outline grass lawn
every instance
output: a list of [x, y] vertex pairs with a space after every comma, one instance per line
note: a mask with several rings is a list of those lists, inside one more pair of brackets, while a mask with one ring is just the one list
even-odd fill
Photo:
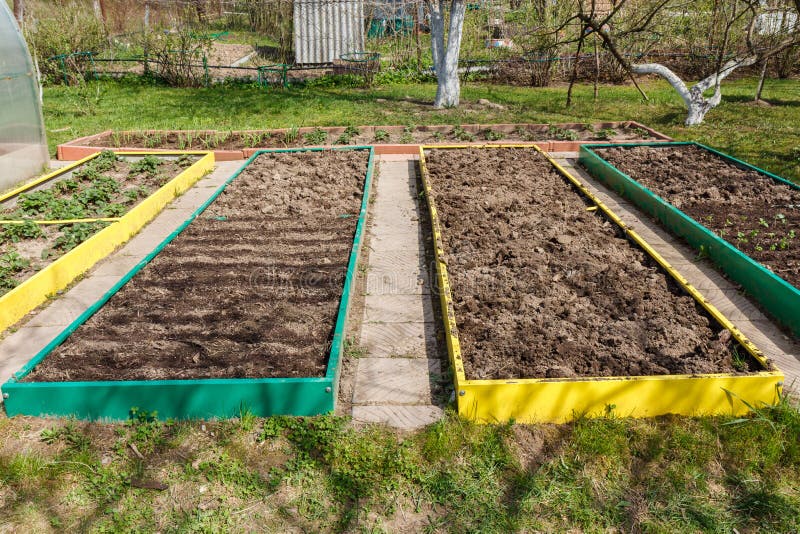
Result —
[[746, 419], [665, 417], [647, 420], [616, 419], [579, 420], [569, 425], [472, 425], [451, 416], [418, 433], [400, 436], [380, 427], [353, 428], [345, 419], [332, 417], [258, 419], [243, 413], [242, 418], [220, 422], [158, 423], [142, 414], [126, 424], [102, 425], [28, 418], [0, 419], [0, 498], [2, 530], [213, 532], [223, 531], [472, 532], [553, 531], [610, 532], [797, 532], [800, 527], [800, 411], [785, 404]]
[[[573, 108], [565, 108], [565, 88], [532, 89], [469, 83], [463, 89], [463, 108], [435, 111], [431, 105], [436, 86], [429, 84], [380, 86], [373, 89], [356, 89], [345, 87], [309, 87], [266, 91], [250, 85], [219, 86], [206, 89], [179, 89], [132, 81], [90, 83], [85, 88], [47, 87], [44, 93], [45, 120], [52, 153], [58, 143], [109, 129], [249, 129], [286, 127], [290, 126], [449, 124], [516, 122], [550, 123], [565, 122], [593, 122], [607, 120], [637, 120], [677, 139], [699, 141], [795, 181], [800, 180], [800, 80], [771, 80], [766, 83], [765, 98], [777, 104], [770, 107], [756, 106], [751, 102], [756, 80], [744, 79], [724, 83], [724, 103], [708, 114], [706, 124], [692, 128], [683, 127], [684, 108], [677, 94], [665, 82], [649, 81], [644, 86], [651, 100], [644, 103], [634, 88], [626, 86], [603, 86], [598, 102], [593, 102], [591, 85], [578, 85]], [[500, 110], [478, 105], [477, 101], [483, 97], [508, 108]]]
[[[760, 409], [748, 417], [627, 419], [613, 416], [561, 425], [473, 425], [452, 415], [417, 433], [399, 434], [378, 426], [353, 427], [345, 418], [257, 418], [245, 412], [237, 419], [213, 422], [159, 422], [140, 412], [125, 424], [94, 424], [65, 420], [0, 417], [0, 531], [191, 532], [245, 531], [436, 532], [800, 532], [800, 407], [788, 398], [778, 407]], [[188, 90], [134, 83], [100, 82], [82, 89], [46, 88], [44, 102], [51, 145], [105, 129], [176, 128], [242, 129], [308, 125], [506, 122], [561, 122], [635, 119], [681, 139], [696, 139], [786, 176], [800, 179], [796, 148], [800, 146], [800, 93], [797, 82], [768, 82], [766, 96], [786, 105], [764, 108], [750, 105], [751, 79], [726, 84], [726, 102], [710, 114], [706, 125], [689, 130], [681, 126], [683, 111], [675, 94], [657, 81], [646, 85], [652, 101], [643, 104], [629, 87], [603, 87], [601, 102], [592, 103], [590, 86], [578, 87], [576, 107], [564, 109], [564, 89], [533, 90], [469, 84], [464, 91], [465, 109], [436, 111], [426, 105], [435, 91], [431, 85], [399, 85], [366, 90], [320, 87], [268, 93], [246, 86]], [[485, 109], [475, 104], [480, 97], [505, 105], [507, 110]]]

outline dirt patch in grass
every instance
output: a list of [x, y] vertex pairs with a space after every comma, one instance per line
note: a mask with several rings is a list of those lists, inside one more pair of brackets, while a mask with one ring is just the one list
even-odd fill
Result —
[[215, 378], [315, 377], [324, 375], [361, 200], [368, 153], [347, 151], [261, 155], [191, 225], [27, 377], [27, 381], [132, 380]]
[[617, 227], [596, 212], [588, 211], [586, 200], [535, 151], [523, 149], [469, 150], [431, 150], [428, 161], [435, 201], [441, 218], [445, 256], [452, 286], [455, 310], [467, 379], [557, 378], [583, 376], [629, 376], [742, 372], [755, 368], [722, 328], [642, 251], [626, 241]]
[[598, 149], [598, 154], [632, 178], [651, 190], [796, 287], [800, 287], [800, 190], [774, 180], [753, 170], [741, 168], [708, 151], [695, 146], [688, 145], [673, 147], [644, 147]]

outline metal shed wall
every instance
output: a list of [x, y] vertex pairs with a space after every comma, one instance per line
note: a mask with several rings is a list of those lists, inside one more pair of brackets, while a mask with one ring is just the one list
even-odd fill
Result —
[[300, 64], [312, 64], [329, 63], [339, 58], [342, 54], [364, 51], [364, 0], [294, 0], [294, 35], [295, 63]]

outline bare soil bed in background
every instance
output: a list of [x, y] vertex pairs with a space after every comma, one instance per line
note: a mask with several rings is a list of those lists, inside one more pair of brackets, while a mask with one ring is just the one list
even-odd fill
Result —
[[198, 156], [186, 155], [176, 159], [154, 156], [136, 159], [117, 157], [113, 152], [105, 151], [95, 158], [71, 172], [0, 204], [0, 296], [9, 291], [25, 279], [37, 272], [105, 227], [110, 222], [88, 222], [51, 225], [39, 225], [32, 221], [22, 224], [3, 224], [2, 220], [61, 220], [120, 217], [136, 206], [151, 194], [198, 160]]
[[757, 363], [736, 352], [730, 336], [645, 253], [627, 241], [616, 226], [594, 212], [587, 212], [585, 199], [538, 153], [528, 149], [432, 150], [427, 158], [435, 200], [441, 219], [446, 262], [452, 285], [455, 312], [467, 379], [493, 379], [628, 376], [676, 374], [733, 373], [757, 369]]
[[650, 147], [612, 148], [595, 151], [603, 158], [629, 176], [651, 190], [796, 287], [800, 287], [800, 191], [750, 169], [743, 169], [712, 153], [692, 145], [673, 147]]
[[324, 375], [360, 207], [368, 154], [364, 151], [262, 154], [186, 229], [27, 377], [25, 381], [133, 380], [224, 378], [311, 377]]
[[470, 125], [457, 126], [420, 126], [399, 128], [395, 127], [374, 127], [304, 128], [299, 130], [267, 130], [240, 132], [233, 131], [139, 132], [123, 132], [84, 141], [83, 146], [147, 148], [186, 150], [198, 149], [203, 150], [234, 150], [248, 148], [336, 145], [360, 145], [397, 143], [404, 144], [484, 142], [532, 142], [548, 140], [583, 141], [594, 141], [646, 139], [651, 135], [647, 130], [634, 126], [621, 126], [613, 128], [596, 128], [590, 124], [571, 127], [522, 125], [512, 128], [502, 125], [476, 128]]

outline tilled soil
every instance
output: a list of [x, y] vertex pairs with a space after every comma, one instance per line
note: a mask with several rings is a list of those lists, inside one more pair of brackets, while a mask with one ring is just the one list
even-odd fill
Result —
[[618, 228], [596, 212], [587, 211], [585, 199], [535, 151], [522, 149], [473, 150], [431, 150], [428, 161], [435, 201], [440, 214], [447, 267], [451, 280], [458, 329], [467, 379], [497, 379], [626, 376], [739, 372], [757, 364], [734, 356], [734, 341], [652, 259], [621, 236]]
[[629, 176], [654, 192], [796, 287], [800, 287], [800, 191], [752, 170], [741, 168], [712, 153], [692, 145], [673, 147], [647, 147], [615, 148], [597, 150], [598, 154]]
[[368, 156], [364, 151], [261, 155], [184, 231], [25, 379], [29, 381], [133, 380], [217, 378], [319, 377], [324, 375], [360, 206]]

